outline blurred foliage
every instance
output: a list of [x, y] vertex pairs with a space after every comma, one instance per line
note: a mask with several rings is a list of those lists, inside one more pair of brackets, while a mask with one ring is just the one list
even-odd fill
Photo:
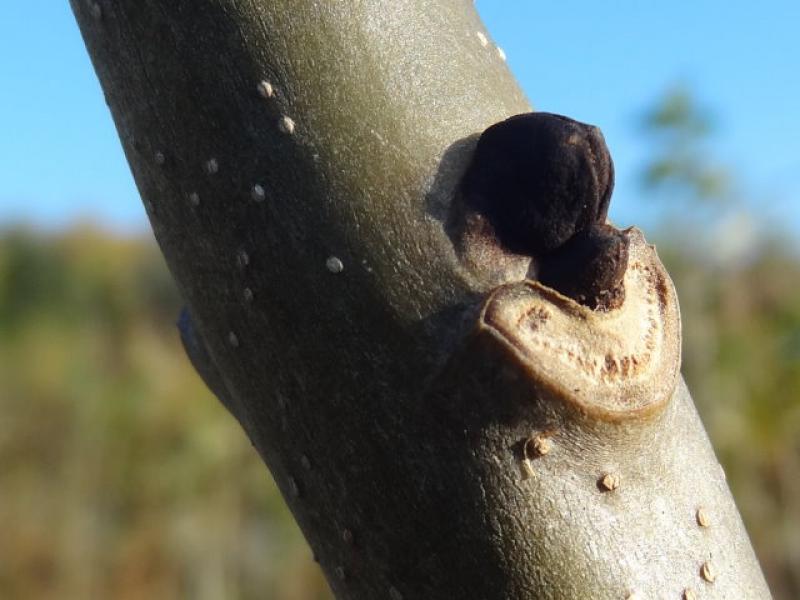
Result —
[[676, 86], [665, 94], [642, 118], [642, 128], [650, 138], [655, 151], [642, 175], [644, 185], [650, 189], [662, 189], [669, 193], [672, 202], [680, 201], [683, 208], [696, 206], [696, 201], [723, 201], [729, 197], [732, 191], [728, 170], [712, 161], [704, 142], [714, 128], [711, 113], [698, 105], [696, 100], [685, 87]]
[[662, 231], [655, 232], [661, 255], [678, 289], [683, 323], [683, 372], [722, 464], [776, 600], [800, 599], [800, 253], [790, 236], [781, 235], [780, 224], [766, 223], [751, 208], [759, 203], [742, 199], [743, 182], [709, 158], [707, 146], [712, 129], [710, 117], [684, 87], [673, 90], [643, 116], [643, 131], [655, 153], [642, 181], [646, 193], [665, 201]]
[[0, 234], [0, 598], [118, 599], [133, 598], [259, 599], [306, 600], [329, 598], [327, 587], [269, 475], [239, 427], [196, 377], [183, 353], [174, 325], [180, 301], [158, 251], [150, 239], [119, 239], [84, 226], [56, 235], [42, 235], [19, 227]]
[[[306, 600], [331, 598], [324, 581], [269, 475], [236, 423], [204, 387], [184, 356], [173, 324], [181, 302], [152, 239], [122, 239], [85, 226], [50, 235], [15, 226], [0, 233], [0, 598], [118, 599], [151, 598]], [[642, 120], [654, 155], [642, 181], [649, 195], [668, 199], [666, 228], [652, 233], [679, 291], [684, 325], [683, 370], [727, 474], [776, 599], [800, 599], [800, 259], [786, 241], [772, 235], [741, 240], [736, 228], [719, 227], [744, 210], [735, 197], [740, 185], [712, 161], [705, 144], [712, 129], [709, 118], [685, 89], [669, 92]]]

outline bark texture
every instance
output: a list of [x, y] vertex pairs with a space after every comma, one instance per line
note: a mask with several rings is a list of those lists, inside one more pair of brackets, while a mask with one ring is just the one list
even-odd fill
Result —
[[[487, 325], [484, 304], [492, 288], [524, 279], [529, 266], [524, 259], [477, 247], [466, 263], [448, 233], [457, 184], [469, 161], [478, 134], [494, 122], [531, 109], [467, 0], [341, 0], [70, 0], [159, 243], [192, 314], [195, 364], [242, 426], [272, 472], [339, 599], [557, 599], [678, 598], [690, 587], [702, 598], [766, 598], [770, 597], [718, 464], [683, 383], [670, 387], [655, 409], [614, 418], [572, 403], [535, 373], [525, 355]], [[532, 436], [545, 438], [548, 452], [527, 456]]]

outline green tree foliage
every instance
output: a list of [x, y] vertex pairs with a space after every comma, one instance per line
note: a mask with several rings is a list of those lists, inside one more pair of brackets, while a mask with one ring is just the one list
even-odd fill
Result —
[[716, 164], [710, 157], [703, 143], [714, 128], [711, 114], [699, 106], [696, 100], [686, 88], [678, 86], [667, 92], [642, 118], [642, 128], [653, 143], [654, 154], [642, 173], [643, 185], [650, 190], [662, 190], [669, 193], [674, 201], [680, 201], [682, 209], [699, 201], [723, 201], [731, 195], [730, 177], [726, 168]]

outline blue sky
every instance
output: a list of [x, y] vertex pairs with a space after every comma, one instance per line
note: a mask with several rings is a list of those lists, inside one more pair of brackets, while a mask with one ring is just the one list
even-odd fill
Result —
[[[640, 190], [636, 179], [649, 150], [637, 128], [637, 116], [667, 89], [678, 83], [686, 84], [715, 115], [718, 130], [712, 141], [713, 155], [736, 170], [754, 210], [765, 211], [772, 220], [800, 233], [800, 4], [797, 0], [648, 2], [633, 0], [599, 2], [510, 0], [479, 0], [476, 4], [495, 42], [505, 49], [509, 65], [537, 109], [562, 113], [602, 127], [617, 167], [617, 189], [611, 215], [620, 225], [653, 220], [652, 202]], [[121, 231], [146, 230], [146, 220], [97, 82], [66, 0], [28, 0], [4, 3], [0, 10], [0, 222], [23, 221], [50, 228], [87, 218]]]

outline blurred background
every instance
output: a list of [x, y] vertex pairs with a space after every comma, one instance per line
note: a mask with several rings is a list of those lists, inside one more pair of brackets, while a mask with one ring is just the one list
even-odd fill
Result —
[[[234, 421], [204, 387], [184, 357], [174, 324], [181, 303], [152, 236], [67, 2], [33, 0], [0, 6], [0, 598], [153, 598], [316, 600], [329, 598], [326, 585], [267, 472]], [[673, 2], [651, 7], [633, 0], [589, 5], [569, 0], [544, 7], [527, 1], [479, 2], [475, 6], [537, 109], [563, 113], [603, 128], [619, 174], [611, 216], [618, 225], [638, 224], [657, 245], [679, 291], [684, 325], [683, 371], [728, 477], [776, 600], [800, 599], [800, 209], [800, 50], [796, 36], [800, 7], [797, 3]]]

